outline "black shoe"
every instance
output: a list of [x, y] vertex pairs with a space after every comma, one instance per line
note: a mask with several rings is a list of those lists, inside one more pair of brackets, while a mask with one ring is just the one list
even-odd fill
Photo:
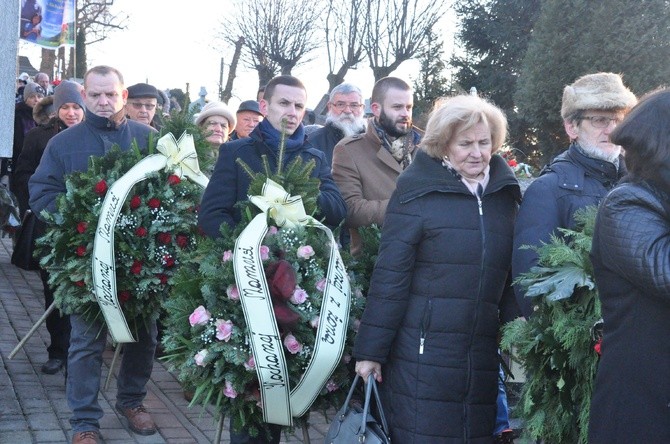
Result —
[[41, 371], [46, 374], [54, 374], [58, 372], [62, 368], [64, 364], [64, 360], [55, 358], [51, 358], [41, 367]]

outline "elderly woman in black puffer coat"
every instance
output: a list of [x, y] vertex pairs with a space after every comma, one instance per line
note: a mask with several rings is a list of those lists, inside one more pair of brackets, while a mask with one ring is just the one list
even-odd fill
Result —
[[589, 444], [642, 443], [670, 443], [670, 304], [670, 124], [670, 90], [665, 89], [644, 97], [610, 136], [611, 142], [624, 147], [629, 176], [606, 196], [598, 211], [591, 254], [604, 322], [602, 352], [591, 402], [589, 429]]
[[506, 136], [506, 120], [501, 110], [483, 99], [473, 96], [457, 96], [448, 99], [431, 114], [421, 148], [410, 167], [400, 176], [388, 206], [378, 258], [373, 274], [367, 303], [355, 345], [356, 371], [365, 379], [372, 374], [380, 384], [383, 404], [394, 442], [406, 444], [492, 443], [495, 420], [498, 370], [497, 337], [501, 323], [520, 315], [510, 285], [510, 272], [514, 221], [521, 196], [517, 180], [505, 160], [495, 153], [502, 145]]

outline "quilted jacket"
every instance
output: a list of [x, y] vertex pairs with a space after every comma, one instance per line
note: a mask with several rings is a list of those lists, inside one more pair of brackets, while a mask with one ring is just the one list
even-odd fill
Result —
[[418, 151], [414, 161], [400, 176], [388, 206], [378, 258], [372, 278], [367, 303], [355, 345], [354, 355], [357, 360], [370, 360], [382, 363], [382, 400], [394, 442], [408, 444], [491, 443], [496, 409], [498, 363], [496, 338], [499, 330], [499, 308], [509, 320], [519, 312], [509, 282], [513, 227], [521, 192], [516, 179], [503, 159], [496, 155], [491, 158], [490, 181], [480, 200], [472, 194], [454, 173], [422, 151]]
[[670, 200], [666, 194], [648, 183], [623, 183], [609, 193], [599, 209], [591, 253], [596, 281], [602, 305], [604, 328], [601, 356], [592, 400], [588, 439], [591, 444], [642, 443], [670, 443], [670, 335]]

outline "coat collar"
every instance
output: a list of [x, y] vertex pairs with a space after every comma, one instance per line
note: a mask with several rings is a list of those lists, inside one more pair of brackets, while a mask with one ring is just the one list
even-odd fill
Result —
[[[591, 158], [586, 156], [578, 144], [573, 143], [567, 150], [558, 156], [542, 171], [541, 175], [551, 171], [555, 172], [559, 178], [559, 187], [572, 190], [579, 190], [583, 189], [585, 177], [590, 177], [595, 179], [607, 188], [612, 188], [627, 172], [624, 161], [623, 156], [619, 156], [619, 169], [612, 163], [604, 160]], [[563, 168], [569, 164], [575, 165], [580, 168]]]
[[[103, 117], [99, 116], [95, 114], [91, 111], [87, 109], [85, 115], [85, 122], [96, 129], [112, 131], [120, 128], [127, 122], [127, 118], [125, 116], [124, 110], [122, 110], [111, 118]], [[116, 118], [118, 115], [118, 121], [112, 118]]]
[[[463, 183], [455, 172], [443, 166], [441, 160], [431, 157], [422, 150], [418, 150], [412, 163], [400, 177], [397, 184], [397, 191], [401, 202], [405, 203], [431, 192], [438, 192], [464, 194], [472, 196], [472, 194]], [[517, 202], [521, 202], [521, 194], [519, 184], [513, 172], [502, 157], [498, 155], [492, 155], [490, 163], [490, 179], [484, 194], [485, 196], [496, 192], [508, 186]]]

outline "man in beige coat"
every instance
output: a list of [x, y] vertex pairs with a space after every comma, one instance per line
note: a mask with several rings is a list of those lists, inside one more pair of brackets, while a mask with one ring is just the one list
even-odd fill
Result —
[[410, 164], [421, 135], [412, 125], [413, 91], [405, 81], [394, 77], [386, 77], [378, 81], [374, 86], [371, 99], [371, 107], [374, 117], [370, 119], [365, 133], [346, 138], [340, 141], [335, 148], [333, 156], [333, 176], [347, 204], [347, 216], [346, 223], [351, 235], [351, 253], [356, 256], [361, 250], [361, 239], [356, 228], [376, 224], [382, 226], [389, 198], [395, 189], [397, 176]]

